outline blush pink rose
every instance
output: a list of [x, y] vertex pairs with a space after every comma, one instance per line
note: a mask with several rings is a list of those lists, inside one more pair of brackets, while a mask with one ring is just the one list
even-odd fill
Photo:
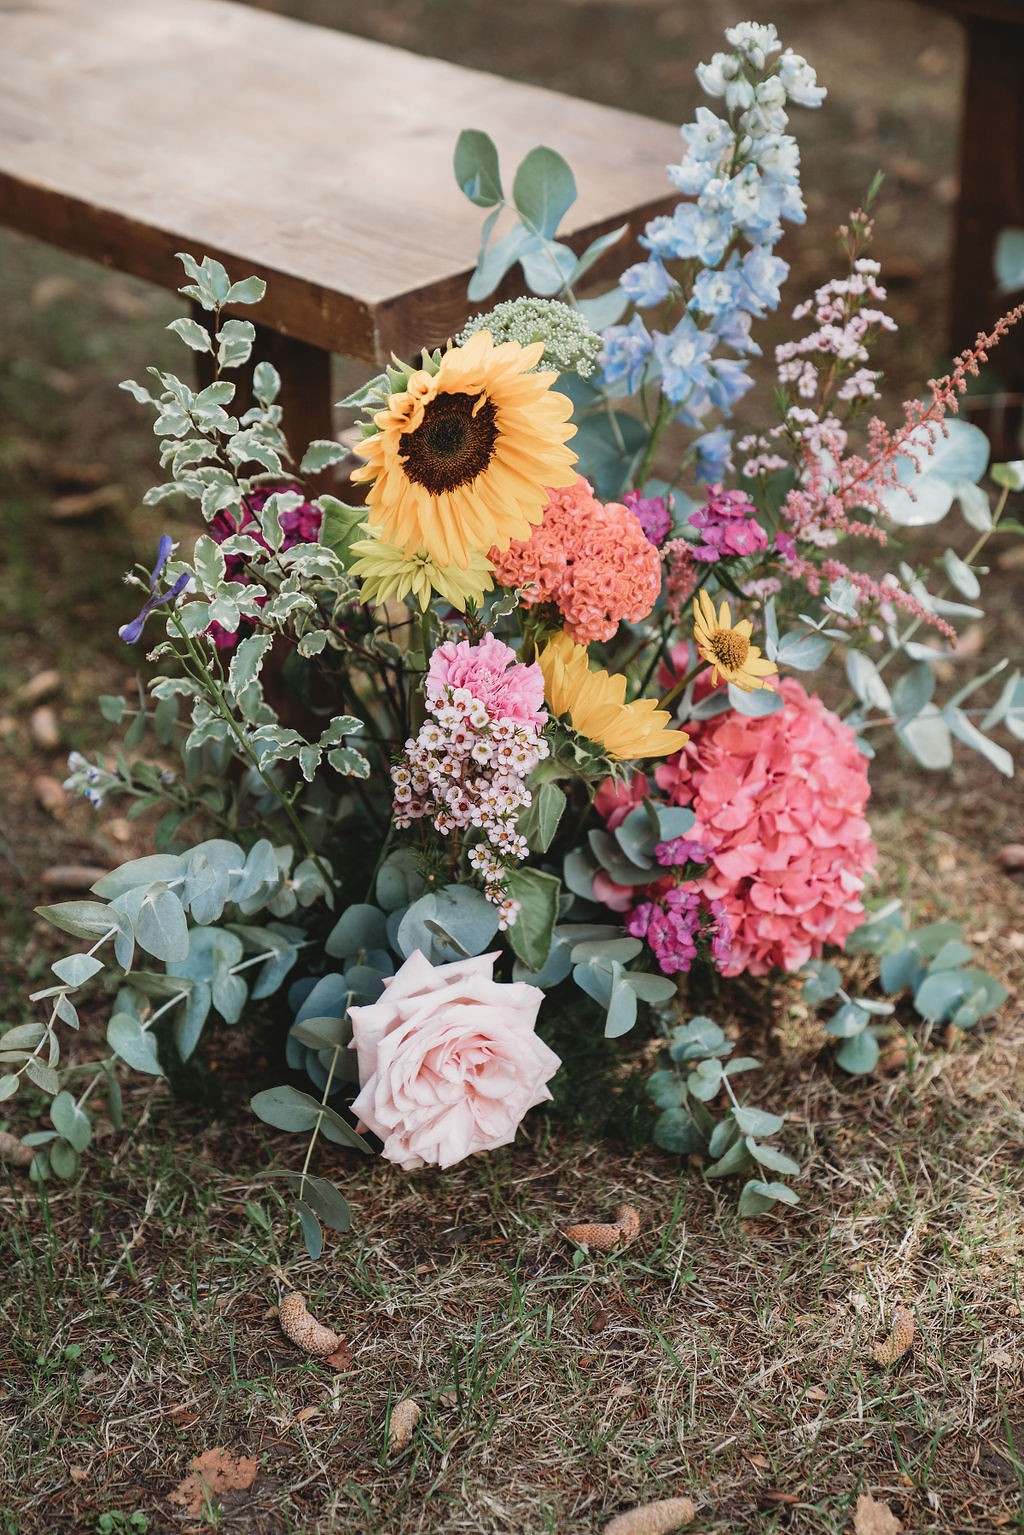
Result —
[[383, 1140], [383, 1155], [409, 1171], [429, 1164], [447, 1168], [471, 1154], [509, 1144], [527, 1110], [552, 1097], [546, 1085], [561, 1066], [560, 1059], [534, 1033], [543, 991], [526, 983], [498, 983], [492, 978], [496, 953], [434, 966], [416, 949], [386, 985], [378, 1003], [350, 1008], [361, 1090], [352, 1107], [362, 1123]]

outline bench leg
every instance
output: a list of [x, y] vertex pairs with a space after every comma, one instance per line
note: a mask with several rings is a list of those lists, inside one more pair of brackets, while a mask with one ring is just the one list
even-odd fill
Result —
[[[956, 352], [972, 345], [978, 332], [988, 330], [1014, 297], [996, 292], [994, 269], [995, 243], [1002, 228], [1024, 228], [1024, 24], [973, 17], [966, 19], [968, 51], [960, 145], [960, 193], [955, 234], [951, 304], [951, 343]], [[1018, 394], [1024, 386], [1024, 325], [1022, 321], [992, 354], [992, 366], [1005, 388]], [[992, 437], [996, 456], [1019, 457], [1020, 405], [1007, 414], [995, 412], [982, 424]]]
[[[315, 439], [331, 439], [334, 435], [330, 352], [257, 324], [251, 363], [245, 370], [230, 376], [236, 384], [236, 396], [231, 408], [232, 414], [240, 415], [254, 403], [249, 384], [252, 369], [258, 362], [268, 362], [276, 368], [282, 380], [278, 402], [283, 408], [283, 426], [296, 466], [309, 442]], [[213, 359], [209, 353], [196, 353], [198, 383], [202, 386], [213, 380]], [[330, 491], [335, 483], [335, 476], [330, 471], [309, 479], [312, 492]], [[197, 305], [193, 305], [192, 316], [207, 329], [211, 317]]]

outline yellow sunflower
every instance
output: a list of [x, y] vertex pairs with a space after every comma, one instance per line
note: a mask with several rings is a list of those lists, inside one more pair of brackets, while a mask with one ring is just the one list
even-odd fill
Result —
[[680, 750], [689, 738], [685, 732], [668, 728], [672, 716], [648, 698], [625, 703], [626, 677], [601, 670], [591, 672], [585, 647], [574, 644], [563, 631], [550, 640], [538, 658], [545, 681], [545, 694], [554, 716], [569, 716], [572, 728], [612, 757], [624, 761], [669, 755]]
[[751, 644], [752, 623], [745, 619], [733, 625], [727, 600], [716, 613], [714, 602], [702, 588], [693, 603], [694, 621], [694, 637], [699, 655], [713, 667], [712, 685], [716, 685], [720, 677], [746, 691], [761, 689], [770, 686], [765, 678], [777, 673], [776, 665], [761, 656], [760, 648]]
[[367, 538], [354, 542], [349, 548], [356, 561], [349, 568], [351, 574], [363, 578], [360, 601], [381, 605], [392, 599], [405, 600], [411, 593], [425, 612], [435, 592], [454, 608], [464, 612], [469, 602], [480, 607], [484, 594], [493, 587], [491, 563], [482, 555], [473, 552], [468, 568], [440, 568], [422, 548], [408, 555], [395, 545], [382, 541], [372, 528], [366, 527]]
[[474, 554], [507, 550], [512, 539], [526, 539], [541, 517], [551, 489], [569, 486], [575, 479], [575, 455], [565, 445], [576, 429], [571, 423], [572, 401], [551, 389], [555, 372], [531, 372], [543, 355], [543, 341], [526, 346], [511, 341], [496, 346], [486, 330], [442, 355], [436, 374], [424, 369], [410, 375], [405, 390], [392, 395], [388, 407], [374, 417], [377, 432], [355, 448], [367, 461], [351, 478], [372, 483], [367, 498], [372, 520], [384, 539], [406, 553], [421, 551], [438, 566], [469, 570]]

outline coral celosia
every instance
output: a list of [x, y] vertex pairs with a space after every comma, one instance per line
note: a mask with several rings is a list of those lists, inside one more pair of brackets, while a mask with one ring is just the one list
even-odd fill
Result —
[[582, 644], [613, 637], [621, 621], [639, 622], [651, 612], [660, 590], [661, 574], [659, 555], [634, 513], [621, 503], [599, 503], [586, 479], [578, 476], [573, 486], [551, 492], [541, 523], [527, 540], [513, 540], [507, 552], [490, 550], [496, 579], [501, 585], [524, 589], [524, 606], [553, 602], [563, 616], [568, 636]]
[[864, 917], [860, 891], [877, 858], [864, 812], [869, 792], [866, 760], [858, 751], [853, 731], [789, 677], [778, 685], [786, 705], [771, 715], [753, 719], [733, 712], [690, 724], [691, 740], [684, 752], [655, 770], [658, 782], [674, 803], [690, 805], [697, 817], [691, 836], [709, 850], [710, 864], [692, 883], [707, 897], [721, 902], [730, 932], [730, 954], [722, 967], [725, 974], [765, 974], [777, 965], [791, 972], [821, 953], [826, 943], [841, 944]]

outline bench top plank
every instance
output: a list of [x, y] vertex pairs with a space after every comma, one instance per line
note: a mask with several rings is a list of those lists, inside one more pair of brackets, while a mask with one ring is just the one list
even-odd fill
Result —
[[483, 128], [494, 137], [508, 172], [540, 141], [564, 153], [576, 172], [580, 196], [565, 225], [576, 245], [629, 217], [633, 228], [674, 201], [663, 168], [680, 155], [679, 131], [666, 124], [220, 0], [26, 0], [0, 9], [0, 222], [170, 288], [183, 281], [176, 250], [218, 256], [234, 277], [257, 271], [269, 280], [261, 323], [322, 347], [372, 361], [442, 341], [460, 326], [483, 214], [459, 194], [450, 165], [457, 133], [464, 127]]

